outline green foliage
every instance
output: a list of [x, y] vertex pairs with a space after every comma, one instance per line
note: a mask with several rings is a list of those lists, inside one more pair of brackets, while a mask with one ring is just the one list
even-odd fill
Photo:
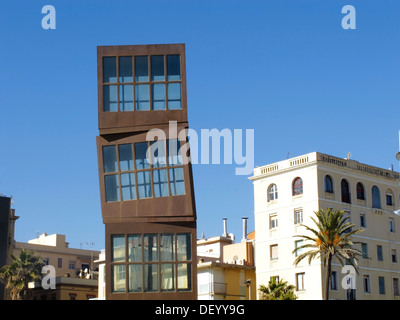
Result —
[[[316, 218], [311, 217], [316, 226], [316, 229], [303, 225], [312, 235], [296, 235], [309, 242], [296, 248], [292, 253], [300, 252], [294, 262], [295, 266], [307, 257], [309, 265], [313, 259], [321, 257], [324, 266], [327, 272], [325, 287], [325, 298], [329, 299], [329, 282], [331, 274], [331, 263], [334, 256], [339, 262], [343, 266], [345, 262], [349, 263], [354, 266], [358, 273], [357, 256], [362, 255], [361, 251], [352, 247], [357, 243], [352, 241], [351, 237], [356, 234], [364, 230], [360, 228], [354, 229], [355, 225], [348, 221], [349, 217], [345, 215], [345, 211], [334, 211], [327, 209], [326, 211], [322, 210], [315, 212]], [[303, 248], [304, 249], [310, 249], [302, 254]]]
[[274, 276], [268, 283], [268, 287], [261, 285], [259, 287], [259, 294], [260, 300], [296, 300], [297, 298], [294, 292], [295, 286], [291, 285], [286, 281], [280, 280], [277, 282]]
[[360, 228], [354, 229], [355, 225], [347, 221], [349, 217], [344, 215], [344, 211], [337, 211], [333, 212], [330, 208], [325, 211], [321, 210], [315, 213], [317, 219], [311, 218], [316, 225], [318, 229], [313, 229], [307, 226], [303, 225], [307, 230], [314, 234], [315, 237], [304, 235], [296, 236], [310, 241], [310, 242], [293, 250], [293, 254], [297, 251], [302, 251], [302, 249], [309, 248], [313, 249], [299, 255], [295, 260], [294, 264], [296, 265], [303, 259], [308, 257], [309, 264], [315, 257], [321, 256], [326, 267], [329, 256], [335, 256], [343, 266], [345, 261], [349, 262], [357, 269], [357, 256], [363, 254], [357, 249], [353, 248], [354, 243], [351, 239], [351, 236], [364, 230]]
[[21, 249], [19, 256], [10, 255], [13, 261], [10, 265], [6, 265], [0, 268], [0, 280], [6, 284], [6, 288], [10, 290], [10, 296], [12, 300], [25, 300], [31, 298], [30, 292], [28, 288], [28, 283], [34, 281], [40, 280], [42, 276], [41, 271], [44, 264], [41, 257], [34, 255], [33, 252]]

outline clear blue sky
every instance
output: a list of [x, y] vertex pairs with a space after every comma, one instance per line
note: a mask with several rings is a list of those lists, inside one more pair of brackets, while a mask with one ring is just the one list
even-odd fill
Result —
[[[170, 43], [186, 43], [186, 49], [189, 125], [195, 129], [255, 129], [255, 165], [259, 166], [309, 152], [318, 151], [342, 157], [351, 152], [352, 158], [364, 163], [386, 168], [393, 164], [399, 169], [394, 156], [398, 149], [398, 138], [400, 106], [400, 2], [396, 0], [337, 0], [333, 1], [285, 0], [206, 0], [78, 1], [74, 0], [22, 1], [5, 1], [0, 11], [0, 138], [0, 193], [15, 197], [16, 214], [20, 216], [16, 226], [16, 240], [24, 242], [35, 237], [37, 232], [66, 234], [71, 247], [80, 247], [81, 242], [92, 241], [96, 250], [104, 249], [104, 228], [101, 217], [95, 138], [98, 134], [97, 119], [96, 46], [103, 45]], [[228, 232], [234, 232], [238, 241], [241, 237], [241, 216], [249, 216], [249, 232], [254, 228], [253, 187], [247, 176], [235, 176], [235, 165], [200, 165], [194, 165], [194, 178], [198, 220], [198, 237], [204, 232], [206, 237], [222, 234], [222, 218], [228, 217]], [[341, 9], [346, 3], [356, 7], [356, 30], [343, 30]], [[56, 13], [56, 30], [43, 30], [41, 8], [47, 4], [55, 5]]]

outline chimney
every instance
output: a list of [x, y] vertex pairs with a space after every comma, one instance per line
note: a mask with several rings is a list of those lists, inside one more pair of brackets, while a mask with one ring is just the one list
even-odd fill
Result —
[[223, 218], [223, 226], [224, 230], [223, 237], [228, 237], [227, 230], [227, 218]]
[[247, 221], [248, 217], [242, 217], [243, 225], [243, 235], [242, 242], [245, 241], [247, 241]]

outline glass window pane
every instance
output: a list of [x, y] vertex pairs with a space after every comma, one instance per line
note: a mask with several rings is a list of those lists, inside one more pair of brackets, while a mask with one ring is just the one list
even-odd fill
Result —
[[139, 81], [140, 82], [149, 80], [148, 73], [148, 57], [146, 56], [136, 56], [135, 59], [135, 81]]
[[150, 168], [150, 164], [149, 160], [146, 156], [148, 146], [147, 142], [139, 142], [141, 143], [136, 143], [134, 144], [135, 152], [135, 159], [136, 169], [143, 169]]
[[168, 183], [167, 170], [165, 169], [161, 169], [163, 170], [154, 170], [153, 173], [154, 194], [154, 197], [164, 197], [169, 196]]
[[116, 77], [116, 57], [103, 57], [103, 82], [106, 83], [116, 82], [117, 78]]
[[163, 84], [153, 84], [152, 87], [152, 110], [164, 110], [166, 109], [165, 104], [165, 85]]
[[132, 72], [132, 57], [119, 57], [119, 81], [122, 82], [131, 82], [133, 81]]
[[115, 146], [103, 146], [102, 151], [103, 149], [103, 162], [104, 172], [108, 173], [109, 172], [118, 172], [117, 165], [116, 150]]
[[117, 95], [117, 86], [115, 85], [106, 85], [104, 86], [103, 87], [103, 111], [106, 112], [117, 112], [118, 110]]
[[128, 261], [131, 262], [142, 262], [142, 239], [140, 234], [136, 235], [129, 235], [128, 238]]
[[146, 264], [144, 265], [145, 269], [145, 277], [144, 279], [145, 283], [145, 290], [146, 292], [153, 291], [158, 291], [158, 264]]
[[393, 196], [390, 194], [386, 194], [386, 204], [389, 206], [394, 206], [393, 201]]
[[385, 288], [384, 277], [378, 277], [379, 281], [379, 293], [381, 294], [385, 294]]
[[358, 182], [356, 188], [357, 194], [357, 199], [364, 200], [365, 200], [364, 186], [359, 182], [359, 184]]
[[135, 177], [134, 173], [127, 173], [125, 174], [121, 174], [121, 183], [122, 199], [123, 201], [130, 200], [135, 200], [136, 198], [136, 194]]
[[303, 186], [302, 179], [300, 178], [296, 178], [293, 183], [293, 196], [302, 194], [303, 192]]
[[144, 237], [144, 261], [148, 262], [153, 261], [158, 261], [158, 239], [157, 234], [145, 234]]
[[191, 260], [191, 234], [189, 233], [187, 234], [178, 234], [177, 237], [177, 260], [180, 261], [186, 261]]
[[[296, 249], [299, 248], [304, 245], [304, 240], [298, 240], [296, 241], [295, 242], [295, 247]], [[296, 257], [303, 253], [304, 249], [298, 249], [300, 250], [296, 250], [295, 255]]]
[[138, 265], [134, 264], [135, 265], [129, 265], [129, 292], [141, 292], [143, 291], [142, 274], [142, 265]]
[[349, 183], [344, 179], [342, 179], [341, 184], [341, 198], [342, 202], [351, 203], [351, 199]]
[[133, 165], [132, 145], [130, 144], [122, 144], [121, 146], [120, 144], [118, 148], [119, 152], [119, 159], [120, 171], [127, 171], [134, 170]]
[[151, 56], [151, 77], [153, 81], [163, 81], [165, 80], [164, 73], [164, 56]]
[[125, 265], [113, 265], [112, 268], [112, 283], [113, 281], [112, 288], [112, 292], [125, 292]]
[[182, 290], [183, 291], [187, 290], [191, 290], [191, 264], [189, 263], [182, 263], [177, 265], [178, 286], [178, 290]]
[[122, 111], [133, 111], [133, 85], [120, 85], [119, 88], [120, 88], [119, 97], [119, 110]]
[[168, 86], [168, 109], [171, 110], [177, 110], [181, 109], [181, 87], [180, 83], [169, 83]]
[[180, 80], [180, 56], [178, 55], [167, 55], [167, 79], [170, 80]]
[[364, 258], [368, 258], [368, 248], [366, 243], [362, 243], [361, 245], [362, 249], [362, 257]]
[[377, 186], [373, 186], [372, 189], [372, 207], [380, 209], [381, 208], [380, 193], [379, 188]]
[[275, 260], [279, 258], [278, 251], [278, 245], [271, 245], [270, 248], [270, 258], [271, 260]]
[[113, 235], [112, 238], [112, 262], [121, 262], [125, 261], [125, 236], [123, 235]]
[[151, 154], [152, 164], [154, 168], [165, 167], [166, 165], [166, 160], [165, 141], [163, 140], [159, 140], [155, 141], [152, 141], [150, 146], [150, 150]]
[[169, 169], [169, 175], [170, 181], [171, 195], [184, 195], [185, 193], [185, 186], [184, 181], [183, 168], [173, 168]]
[[135, 86], [136, 94], [135, 106], [136, 110], [141, 111], [146, 110], [150, 110], [149, 93], [149, 85], [145, 84], [146, 85], [137, 85]]
[[175, 286], [174, 285], [175, 280], [174, 279], [174, 265], [172, 264], [161, 264], [161, 291], [173, 291]]
[[152, 197], [151, 178], [150, 175], [150, 171], [145, 171], [141, 172], [137, 172], [137, 176], [138, 182], [137, 181], [138, 193], [139, 199], [148, 198]]
[[161, 234], [160, 241], [160, 249], [161, 261], [173, 261], [175, 260], [174, 255], [174, 249], [175, 245], [174, 238], [174, 234]]
[[377, 255], [378, 261], [383, 261], [383, 257], [382, 246], [378, 245], [377, 248]]
[[170, 166], [179, 165], [183, 164], [182, 163], [182, 158], [180, 145], [180, 141], [177, 139], [169, 139], [167, 143], [168, 157], [168, 161]]
[[120, 201], [119, 186], [118, 175], [106, 175], [105, 178], [105, 188], [106, 198], [106, 202], [109, 202]]

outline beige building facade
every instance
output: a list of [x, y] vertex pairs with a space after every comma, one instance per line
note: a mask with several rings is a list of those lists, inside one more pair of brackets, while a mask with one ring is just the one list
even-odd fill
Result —
[[355, 275], [355, 284], [351, 284], [355, 290], [348, 290], [342, 282], [344, 278], [349, 279], [337, 260], [333, 260], [330, 299], [400, 299], [400, 260], [400, 216], [398, 211], [399, 205], [399, 173], [368, 165], [349, 159], [344, 159], [316, 152], [305, 155], [256, 168], [252, 178], [254, 189], [255, 231], [255, 254], [257, 285], [267, 284], [271, 277], [278, 277], [296, 286], [296, 293], [299, 299], [323, 299], [325, 270], [320, 259], [314, 259], [309, 265], [306, 259], [295, 267], [293, 250], [304, 243], [296, 235], [306, 234], [306, 229], [300, 224], [316, 227], [311, 219], [315, 211], [329, 209], [346, 211], [352, 224], [365, 230], [352, 238], [359, 243], [355, 247], [364, 253], [359, 259], [359, 274]]
[[[56, 272], [56, 277], [86, 278], [90, 278], [91, 271], [97, 271], [97, 265], [94, 261], [99, 259], [100, 252], [94, 250], [86, 249], [70, 248], [65, 236], [66, 235], [58, 234], [48, 235], [44, 233], [36, 238], [28, 241], [27, 243], [21, 242], [16, 242], [15, 244], [14, 255], [18, 256], [21, 249], [32, 251], [37, 255], [43, 258], [46, 265], [50, 265], [54, 267]], [[85, 272], [86, 269], [89, 272]]]
[[[34, 300], [86, 300], [98, 298], [98, 277], [99, 251], [87, 249], [70, 248], [65, 235], [59, 234], [48, 235], [44, 233], [26, 243], [22, 242], [15, 242], [15, 246], [13, 250], [14, 256], [18, 256], [21, 249], [28, 250], [41, 257], [46, 265], [54, 267], [55, 276], [53, 280], [49, 280], [48, 284], [53, 283], [56, 288], [43, 288], [41, 282], [32, 282], [27, 285], [32, 291]], [[48, 276], [53, 276], [49, 272]]]

